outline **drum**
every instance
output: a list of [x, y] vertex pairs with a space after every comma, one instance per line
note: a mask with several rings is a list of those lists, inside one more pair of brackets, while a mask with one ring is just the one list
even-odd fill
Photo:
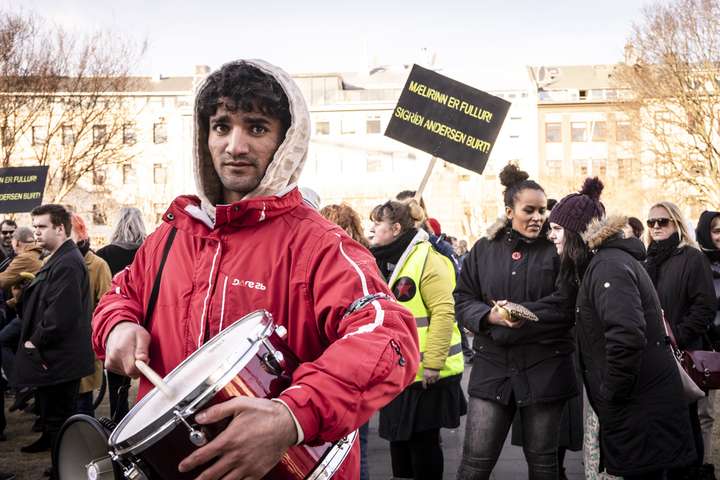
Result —
[[113, 480], [122, 478], [119, 466], [112, 461], [107, 446], [108, 439], [111, 431], [114, 426], [109, 419], [96, 420], [95, 418], [85, 415], [75, 415], [66, 421], [60, 431], [53, 454], [58, 473], [58, 478], [65, 479]]
[[[268, 312], [260, 310], [245, 316], [215, 336], [168, 374], [164, 380], [173, 392], [171, 399], [155, 388], [140, 400], [110, 434], [103, 452], [90, 452], [71, 455], [81, 463], [83, 462], [84, 475], [60, 475], [60, 480], [88, 478], [92, 480], [107, 478], [93, 475], [106, 467], [102, 457], [110, 455], [116, 470], [123, 473], [115, 478], [131, 480], [195, 479], [209, 464], [185, 473], [178, 472], [177, 468], [180, 462], [196, 449], [206, 444], [227, 426], [229, 418], [219, 424], [200, 426], [194, 420], [195, 413], [217, 403], [239, 396], [263, 398], [275, 398], [290, 385], [292, 373], [300, 363], [283, 341], [286, 331], [282, 325], [276, 328]], [[312, 447], [303, 445], [290, 447], [276, 466], [264, 477], [269, 480], [308, 479], [326, 479], [332, 477], [350, 452], [356, 436], [355, 432], [335, 443]], [[59, 456], [71, 457], [61, 444], [57, 450]]]

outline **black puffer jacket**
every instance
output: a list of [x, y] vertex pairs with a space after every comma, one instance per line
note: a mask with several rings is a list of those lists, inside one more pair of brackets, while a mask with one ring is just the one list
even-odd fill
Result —
[[[22, 321], [21, 338], [16, 359], [16, 381], [19, 386], [45, 386], [82, 378], [94, 372], [94, 356], [91, 344], [91, 316], [88, 274], [83, 257], [73, 241], [68, 239], [37, 273], [34, 280], [23, 292], [21, 317]], [[35, 345], [35, 349], [25, 348], [24, 343], [29, 340]]]
[[[488, 237], [478, 241], [465, 259], [455, 292], [456, 316], [464, 326], [475, 333], [473, 346], [476, 353], [469, 384], [469, 392], [471, 396], [507, 404], [513, 396], [519, 406], [540, 402], [548, 402], [572, 397], [578, 393], [571, 355], [575, 348], [570, 331], [573, 324], [572, 307], [561, 295], [555, 293], [555, 284], [559, 269], [559, 260], [553, 244], [543, 237], [529, 242], [510, 228], [507, 222], [501, 222], [488, 231]], [[506, 300], [522, 304], [539, 316], [540, 322], [529, 322], [517, 329], [486, 324], [486, 316], [492, 308], [491, 301]]]
[[597, 249], [583, 277], [576, 303], [577, 336], [580, 364], [589, 400], [599, 419], [600, 427], [601, 462], [611, 475], [637, 475], [645, 472], [690, 464], [695, 458], [694, 444], [679, 374], [665, 334], [659, 300], [649, 276], [640, 262], [643, 258], [643, 250], [639, 240], [621, 238], [618, 234], [625, 222], [624, 217], [612, 217], [591, 225], [585, 235], [591, 249]]

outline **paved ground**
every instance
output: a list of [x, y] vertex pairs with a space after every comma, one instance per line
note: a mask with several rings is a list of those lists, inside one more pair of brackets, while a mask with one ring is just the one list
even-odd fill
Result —
[[[377, 432], [377, 414], [370, 423], [369, 449], [369, 460], [370, 476], [372, 480], [386, 480], [392, 477], [388, 442], [378, 437]], [[499, 480], [524, 480], [528, 478], [526, 462], [521, 448], [510, 445], [509, 435], [505, 445], [495, 469], [493, 478]], [[444, 480], [455, 479], [457, 470], [462, 454], [462, 444], [464, 436], [464, 416], [461, 425], [457, 430], [442, 430], [443, 450], [445, 459]], [[580, 480], [584, 478], [584, 474], [582, 462], [582, 452], [568, 452], [565, 463], [568, 478], [572, 480]], [[465, 390], [467, 386], [467, 373], [463, 381]]]

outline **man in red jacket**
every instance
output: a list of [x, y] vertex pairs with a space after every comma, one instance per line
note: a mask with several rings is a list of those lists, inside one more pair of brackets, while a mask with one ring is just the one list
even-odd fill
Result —
[[[163, 217], [164, 223], [143, 243], [132, 265], [115, 277], [110, 292], [100, 301], [94, 316], [93, 342], [98, 356], [104, 356], [107, 369], [127, 375], [138, 376], [134, 363], [139, 358], [163, 376], [227, 325], [256, 309], [265, 308], [287, 331], [286, 341], [303, 363], [293, 375], [292, 385], [274, 401], [243, 397], [213, 406], [196, 418], [201, 423], [213, 423], [225, 417], [235, 417], [223, 433], [185, 459], [178, 468], [185, 472], [219, 457], [199, 478], [203, 480], [225, 478], [262, 478], [292, 444], [336, 441], [356, 429], [412, 382], [418, 363], [417, 335], [411, 313], [393, 301], [370, 253], [304, 203], [295, 185], [307, 154], [310, 126], [308, 111], [298, 87], [285, 72], [263, 61], [231, 62], [209, 76], [197, 94], [195, 110], [195, 169], [199, 196], [178, 196]], [[143, 319], [155, 276], [165, 243], [173, 226], [177, 233], [166, 262], [153, 319]], [[351, 479], [358, 477], [357, 444], [334, 478]], [[139, 394], [144, 395], [151, 387], [143, 378]]]

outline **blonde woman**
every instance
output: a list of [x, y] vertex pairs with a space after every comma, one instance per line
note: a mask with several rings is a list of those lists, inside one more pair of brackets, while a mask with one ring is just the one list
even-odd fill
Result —
[[[650, 209], [647, 221], [649, 240], [646, 267], [655, 287], [666, 319], [681, 349], [699, 350], [708, 348], [707, 335], [707, 327], [714, 318], [717, 305], [710, 265], [706, 257], [698, 248], [688, 231], [686, 222], [676, 205], [670, 202], [659, 202]], [[703, 464], [704, 449], [698, 414], [698, 405], [696, 401], [689, 408], [695, 446], [698, 458], [695, 464], [669, 477], [699, 478], [699, 470]]]

